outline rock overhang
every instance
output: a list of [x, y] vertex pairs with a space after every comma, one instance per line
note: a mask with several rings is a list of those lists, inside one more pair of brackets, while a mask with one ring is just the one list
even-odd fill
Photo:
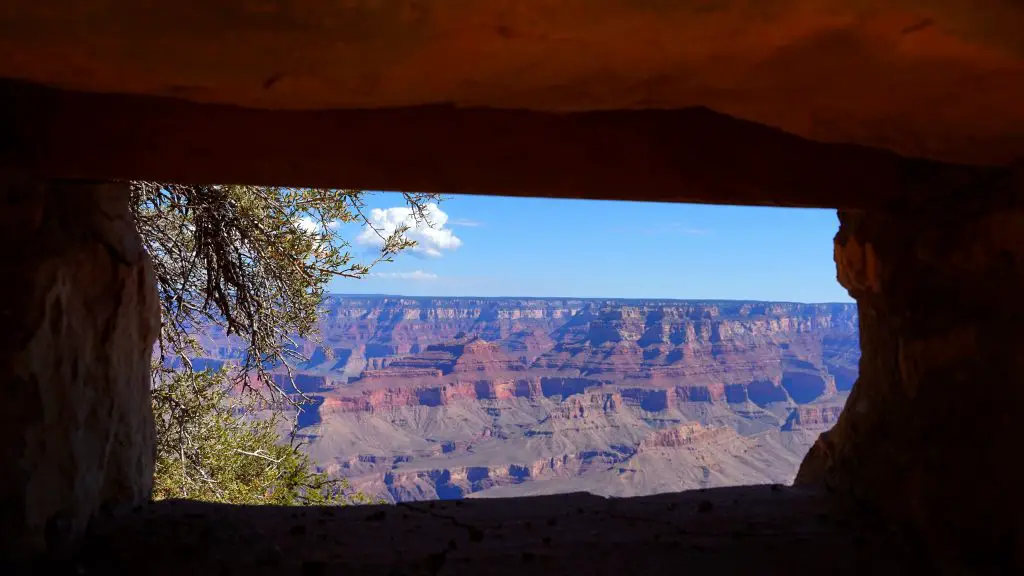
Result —
[[941, 160], [999, 164], [1019, 157], [1024, 143], [1024, 110], [1019, 104], [1024, 84], [1024, 7], [1004, 0], [807, 1], [788, 0], [763, 6], [740, 1], [708, 2], [530, 0], [510, 6], [486, 1], [427, 3], [414, 1], [325, 3], [283, 1], [254, 3], [170, 3], [143, 7], [129, 1], [76, 3], [75, 9], [59, 12], [26, 0], [13, 0], [0, 20], [5, 30], [0, 75], [82, 91], [178, 97], [192, 101], [271, 109], [348, 109], [434, 105], [572, 112], [599, 110], [710, 108], [816, 140], [863, 144]]
[[[22, 135], [22, 126], [41, 127], [41, 133], [11, 147], [22, 150], [21, 163], [39, 174], [64, 177], [173, 179], [183, 181], [243, 181], [256, 184], [337, 185], [411, 190], [845, 207], [876, 206], [937, 181], [973, 180], [976, 175], [929, 162], [1005, 167], [1024, 156], [1024, 82], [1024, 6], [1007, 0], [786, 1], [764, 6], [740, 2], [659, 2], [530, 0], [513, 5], [471, 0], [439, 4], [412, 1], [327, 3], [180, 3], [143, 7], [125, 1], [77, 3], [73, 10], [58, 11], [23, 0], [13, 0], [0, 17], [0, 77], [61, 89], [42, 103], [5, 84], [6, 99], [20, 105], [19, 117], [5, 119]], [[236, 152], [217, 150], [208, 141], [225, 136]], [[628, 182], [611, 174], [634, 174], [637, 190], [627, 190]], [[275, 141], [262, 155], [250, 140]], [[568, 173], [588, 169], [599, 173], [589, 179]], [[44, 140], [65, 142], [39, 152]]]

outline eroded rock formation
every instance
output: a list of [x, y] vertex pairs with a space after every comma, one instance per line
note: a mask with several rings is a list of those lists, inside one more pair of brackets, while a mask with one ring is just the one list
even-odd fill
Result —
[[4, 279], [0, 287], [0, 442], [0, 488], [2, 553], [15, 555], [48, 546], [53, 547], [82, 532], [91, 517], [103, 508], [143, 503], [150, 497], [155, 449], [149, 390], [150, 352], [159, 327], [159, 313], [151, 268], [128, 210], [128, 187], [119, 184], [41, 183], [6, 174], [0, 180], [0, 259], [4, 264]]
[[[855, 376], [858, 354], [856, 306], [849, 304], [596, 299], [355, 296], [331, 296], [326, 302], [321, 343], [296, 342], [309, 359], [291, 369], [298, 387], [316, 401], [297, 415], [299, 430], [316, 462], [365, 492], [390, 501], [583, 491], [622, 496], [748, 483], [789, 483], [816, 434], [831, 427], [846, 397], [832, 373]], [[242, 344], [215, 329], [202, 338], [207, 356], [192, 360], [195, 367], [236, 361]], [[286, 390], [290, 385], [283, 369], [275, 376]]]
[[[653, 407], [681, 401], [718, 401], [766, 403], [791, 400], [801, 403], [849, 389], [857, 368], [857, 311], [852, 304], [812, 304], [659, 300], [590, 300], [518, 298], [427, 298], [335, 295], [328, 298], [321, 328], [325, 340], [322, 347], [310, 342], [298, 343], [310, 360], [294, 368], [297, 383], [305, 392], [350, 396], [387, 389], [404, 398], [404, 388], [449, 388], [443, 396], [473, 398], [568, 395], [606, 384], [622, 385], [634, 401]], [[244, 343], [215, 329], [202, 338], [206, 356], [194, 359], [200, 367], [238, 360]], [[282, 370], [280, 385], [288, 386]]]
[[1015, 415], [1024, 382], [1024, 232], [1024, 174], [1020, 172], [929, 203], [908, 201], [885, 212], [840, 211], [841, 227], [834, 241], [838, 278], [859, 303], [862, 353], [859, 379], [836, 426], [820, 438], [800, 468], [797, 484], [821, 484], [914, 525], [942, 549], [973, 553], [979, 558], [1007, 558], [1015, 548], [1021, 554], [1021, 520], [1020, 474], [1015, 455], [1020, 453], [1021, 429]]

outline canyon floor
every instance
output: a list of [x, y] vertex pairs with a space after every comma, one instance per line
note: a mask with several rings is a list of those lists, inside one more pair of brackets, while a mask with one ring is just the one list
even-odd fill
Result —
[[[481, 498], [585, 492], [603, 496], [631, 496], [750, 484], [788, 484], [815, 438], [834, 423], [855, 380], [859, 355], [856, 308], [854, 304], [811, 304], [715, 301], [420, 298], [381, 296], [331, 296], [320, 325], [321, 340], [299, 342], [307, 361], [294, 367], [294, 384], [314, 402], [295, 415], [309, 454], [333, 476], [347, 478], [355, 489], [389, 502]], [[207, 355], [194, 361], [210, 367], [237, 360], [244, 349], [230, 338], [212, 332], [203, 337]], [[282, 370], [276, 377], [283, 386], [293, 385]]]

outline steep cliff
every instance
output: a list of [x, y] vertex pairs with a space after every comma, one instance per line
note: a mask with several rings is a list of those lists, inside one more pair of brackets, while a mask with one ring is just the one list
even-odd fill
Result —
[[[385, 388], [458, 386], [472, 380], [484, 396], [510, 386], [522, 394], [567, 395], [598, 385], [613, 385], [645, 390], [665, 390], [673, 400], [751, 402], [761, 405], [790, 399], [801, 404], [851, 387], [859, 357], [856, 307], [848, 304], [804, 304], [748, 302], [691, 302], [685, 301], [440, 298], [369, 296], [332, 296], [321, 324], [323, 344], [299, 343], [309, 360], [297, 366], [298, 384], [304, 391], [346, 390], [350, 396]], [[207, 362], [237, 360], [241, 344], [216, 333], [206, 335]]]
[[[321, 325], [322, 343], [298, 342], [309, 359], [295, 368], [295, 384], [316, 400], [298, 416], [312, 453], [332, 474], [348, 477], [357, 487], [391, 500], [578, 490], [624, 495], [742, 483], [789, 482], [815, 434], [831, 426], [855, 375], [859, 356], [856, 307], [845, 304], [812, 305], [787, 303], [529, 299], [417, 298], [374, 296], [330, 297]], [[205, 339], [211, 365], [237, 359], [238, 343], [211, 333]]]

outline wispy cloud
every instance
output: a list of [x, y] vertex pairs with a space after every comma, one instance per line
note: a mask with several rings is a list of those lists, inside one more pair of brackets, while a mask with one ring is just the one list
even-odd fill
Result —
[[420, 270], [414, 270], [416, 271], [392, 272], [374, 272], [369, 275], [371, 277], [381, 279], [386, 279], [405, 280], [420, 281], [435, 280], [439, 277], [437, 274]]
[[483, 225], [483, 222], [478, 221], [470, 219], [458, 218], [460, 219], [455, 219], [449, 220], [448, 224], [452, 226], [471, 227], [479, 227]]
[[404, 206], [372, 210], [369, 217], [372, 228], [367, 225], [355, 240], [361, 245], [382, 246], [384, 242], [382, 237], [387, 237], [401, 226], [406, 225], [410, 229], [405, 233], [406, 237], [417, 242], [416, 246], [411, 249], [411, 254], [437, 258], [442, 256], [442, 252], [457, 249], [463, 242], [450, 229], [445, 227], [448, 222], [448, 215], [435, 204], [431, 203], [426, 206], [426, 215], [429, 223], [415, 221], [411, 208]]
[[668, 226], [670, 232], [687, 235], [703, 236], [712, 233], [708, 229], [689, 226], [676, 222], [672, 222]]

